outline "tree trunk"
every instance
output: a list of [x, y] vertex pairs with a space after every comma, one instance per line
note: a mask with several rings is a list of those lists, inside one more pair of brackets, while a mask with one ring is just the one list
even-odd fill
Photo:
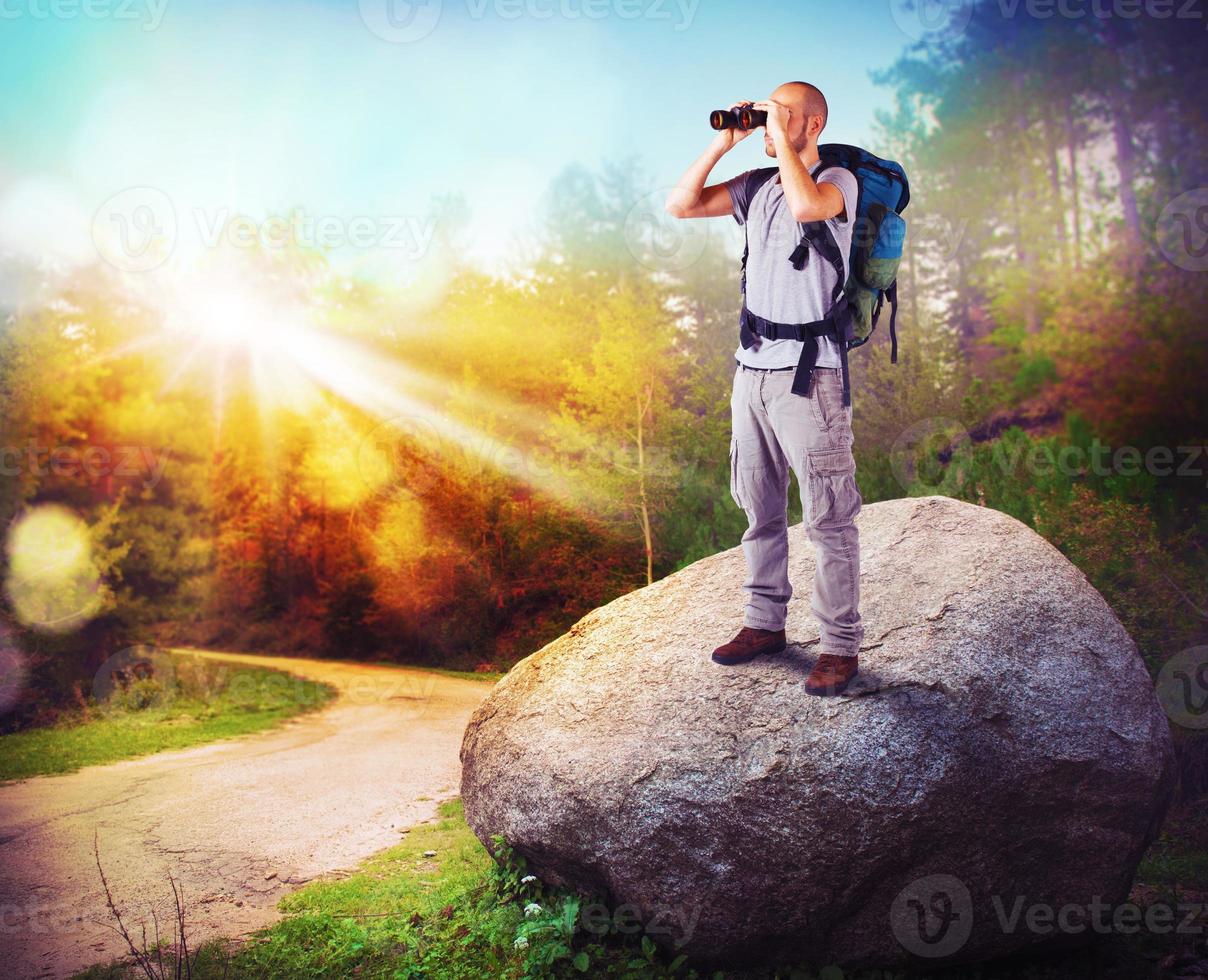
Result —
[[1065, 209], [1063, 197], [1060, 164], [1058, 153], [1058, 140], [1050, 103], [1046, 102], [1043, 105], [1043, 125], [1046, 147], [1046, 153], [1050, 177], [1050, 188], [1056, 220], [1056, 229], [1063, 271], [1069, 268], [1070, 261]]
[[1125, 35], [1126, 25], [1118, 18], [1110, 18], [1103, 26], [1102, 33], [1116, 84], [1103, 94], [1107, 104], [1116, 154], [1116, 160], [1119, 177], [1119, 198], [1124, 220], [1126, 241], [1130, 247], [1139, 250], [1141, 242], [1140, 218], [1135, 188], [1136, 172], [1136, 151], [1131, 134], [1131, 121], [1129, 109], [1133, 93], [1129, 80], [1131, 74], [1122, 50], [1127, 42]]
[[1072, 212], [1073, 234], [1073, 257], [1075, 270], [1082, 271], [1082, 223], [1076, 130], [1074, 119], [1072, 97], [1066, 97], [1064, 109]]
[[637, 422], [638, 473], [641, 521], [646, 559], [646, 572], [647, 584], [653, 583], [653, 550], [651, 525], [647, 493], [644, 445], [644, 422], [649, 410], [652, 397], [652, 387], [647, 385], [645, 403], [643, 403], [640, 395], [635, 395]]
[[1018, 188], [1013, 187], [1011, 193], [1015, 224], [1014, 234], [1016, 250], [1019, 262], [1024, 270], [1026, 279], [1025, 288], [1024, 313], [1025, 329], [1030, 334], [1038, 333], [1040, 325], [1039, 314], [1035, 298], [1036, 286], [1036, 274], [1034, 252], [1025, 242], [1025, 231], [1023, 223], [1023, 215]]
[[1115, 143], [1120, 184], [1119, 195], [1124, 218], [1126, 238], [1131, 246], [1139, 248], [1141, 241], [1139, 212], [1135, 190], [1135, 150], [1124, 111], [1117, 104], [1113, 109], [1113, 136]]
[[1156, 143], [1155, 175], [1159, 199], [1172, 198], [1179, 193], [1179, 176], [1178, 168], [1179, 154], [1174, 135], [1171, 117], [1177, 118], [1176, 111], [1170, 102], [1164, 102], [1155, 109], [1154, 120]]
[[1004, 133], [1003, 147], [1016, 146], [1017, 163], [1011, 176], [1012, 184], [1011, 196], [1015, 214], [1015, 233], [1017, 253], [1025, 276], [1024, 320], [1027, 333], [1032, 334], [1039, 332], [1040, 320], [1037, 299], [1038, 271], [1036, 258], [1037, 252], [1036, 243], [1028, 239], [1029, 225], [1033, 224], [1036, 196], [1029, 174], [1020, 174], [1019, 165], [1028, 166], [1032, 159], [1027, 153], [1031, 122], [1027, 109], [1028, 95], [1023, 89], [1021, 79], [1016, 78], [1014, 84], [1016, 101], [1014, 133]]

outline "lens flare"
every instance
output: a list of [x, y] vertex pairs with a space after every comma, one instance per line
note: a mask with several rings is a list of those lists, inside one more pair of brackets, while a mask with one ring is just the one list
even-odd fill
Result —
[[44, 505], [29, 511], [12, 525], [7, 540], [9, 566], [5, 589], [16, 618], [26, 625], [42, 631], [61, 633], [77, 629], [94, 616], [102, 604], [101, 578], [93, 558], [89, 527], [77, 516], [62, 506]]

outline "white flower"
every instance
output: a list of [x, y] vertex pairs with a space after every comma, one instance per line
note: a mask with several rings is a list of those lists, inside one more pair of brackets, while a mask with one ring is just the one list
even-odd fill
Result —
[[536, 881], [537, 879], [535, 875], [525, 875], [521, 880], [521, 884], [528, 884]]
[[520, 949], [526, 949], [529, 945], [527, 936], [518, 936], [514, 943], [515, 948]]
[[524, 914], [527, 919], [540, 913], [542, 909], [540, 905], [536, 903], [528, 903], [524, 909]]

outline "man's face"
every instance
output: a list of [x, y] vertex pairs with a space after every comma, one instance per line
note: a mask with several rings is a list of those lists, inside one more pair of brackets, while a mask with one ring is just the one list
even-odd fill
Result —
[[[788, 132], [790, 143], [795, 152], [799, 153], [809, 145], [809, 136], [807, 132], [812, 118], [821, 118], [817, 116], [807, 116], [805, 106], [802, 101], [800, 89], [792, 85], [779, 87], [767, 98], [768, 102], [778, 103], [790, 111]], [[776, 147], [769, 136], [766, 126], [763, 130], [763, 148], [769, 157], [776, 157]]]
[[[794, 97], [794, 92], [784, 91], [778, 89], [769, 96], [769, 101], [776, 102], [789, 108], [791, 113], [787, 130], [789, 141], [795, 152], [800, 153], [808, 146], [809, 140], [807, 133], [810, 117], [805, 116], [804, 109], [799, 99]], [[774, 143], [765, 126], [764, 134], [765, 153], [774, 159], [777, 155]]]

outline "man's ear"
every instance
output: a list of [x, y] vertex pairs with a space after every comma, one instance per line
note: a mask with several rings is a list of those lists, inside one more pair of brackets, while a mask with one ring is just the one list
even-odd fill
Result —
[[811, 115], [807, 117], [807, 135], [814, 137], [819, 137], [823, 127], [821, 115]]

